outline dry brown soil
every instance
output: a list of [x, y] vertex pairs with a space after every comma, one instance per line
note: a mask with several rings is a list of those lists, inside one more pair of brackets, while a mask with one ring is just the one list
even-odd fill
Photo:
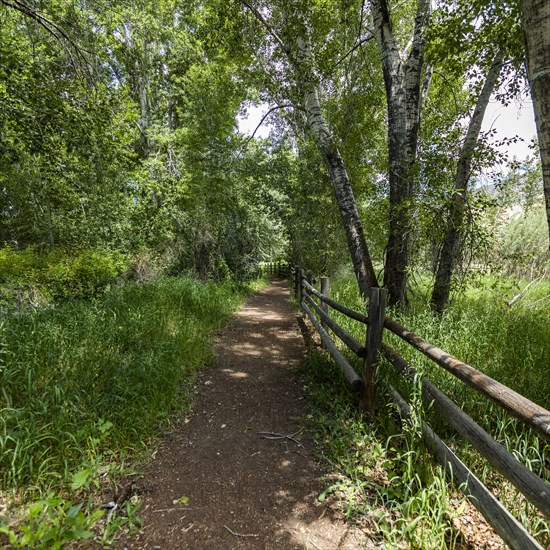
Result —
[[[313, 457], [311, 436], [302, 424], [305, 407], [302, 388], [292, 370], [304, 357], [306, 350], [296, 322], [296, 312], [288, 301], [289, 289], [286, 282], [275, 279], [270, 286], [253, 296], [219, 336], [216, 345], [217, 365], [204, 371], [197, 377], [195, 404], [192, 411], [164, 438], [154, 459], [147, 468], [138, 488], [142, 495], [144, 527], [137, 536], [120, 544], [119, 548], [160, 549], [184, 548], [217, 550], [222, 549], [334, 549], [375, 547], [357, 527], [346, 524], [334, 508], [318, 502], [317, 497], [324, 487], [320, 467]], [[270, 439], [262, 432], [285, 435], [296, 434], [293, 440], [288, 438]]]

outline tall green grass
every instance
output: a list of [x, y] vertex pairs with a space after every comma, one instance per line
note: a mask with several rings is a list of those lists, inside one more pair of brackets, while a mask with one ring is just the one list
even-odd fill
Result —
[[[550, 378], [546, 372], [550, 361], [550, 282], [546, 281], [530, 288], [525, 296], [510, 306], [509, 301], [526, 286], [526, 282], [496, 277], [486, 277], [456, 297], [444, 316], [434, 315], [422, 300], [413, 301], [407, 312], [387, 311], [388, 315], [399, 320], [403, 325], [442, 349], [477, 368], [546, 408], [550, 408]], [[550, 474], [547, 466], [550, 459], [550, 446], [540, 438], [478, 393], [466, 386], [386, 330], [383, 338], [393, 346], [416, 368], [431, 379], [446, 392], [471, 416], [537, 474], [550, 482]], [[416, 415], [432, 424], [436, 430], [520, 518], [530, 531], [546, 544], [550, 543], [550, 528], [545, 520], [498, 474], [467, 444], [457, 436], [433, 410], [419, 401], [417, 389], [394, 374], [390, 366], [383, 362], [380, 373], [384, 383], [390, 382], [416, 403]], [[331, 298], [359, 311], [364, 310], [353, 276], [331, 280]], [[429, 483], [410, 490], [402, 505], [410, 498], [417, 499], [435, 483], [442, 488], [445, 483], [443, 474], [430, 467]], [[331, 310], [331, 315], [360, 341], [365, 341], [365, 327]], [[384, 427], [385, 436], [376, 435], [385, 453], [389, 446], [382, 441], [389, 436], [395, 439], [390, 415], [382, 408], [379, 421]], [[343, 475], [349, 482], [363, 466], [359, 463]], [[435, 530], [449, 535], [447, 520], [433, 525]], [[415, 443], [405, 448], [418, 454], [421, 443], [418, 437]], [[425, 513], [436, 511], [429, 503], [438, 495], [430, 495]], [[406, 465], [411, 455], [403, 455], [402, 450], [397, 453]], [[348, 437], [357, 439], [357, 430], [352, 430]], [[357, 447], [357, 443], [350, 442], [348, 452]], [[366, 509], [352, 505], [356, 511]], [[426, 547], [417, 540], [414, 544]], [[332, 457], [341, 456], [335, 452]]]
[[[434, 315], [426, 303], [421, 301], [413, 302], [407, 313], [387, 310], [387, 315], [396, 319], [406, 327], [425, 339], [546, 408], [550, 408], [550, 379], [546, 371], [550, 361], [550, 281], [546, 281], [529, 291], [523, 299], [510, 306], [509, 301], [525, 286], [526, 282], [514, 283], [508, 279], [491, 277], [455, 297], [449, 309], [441, 316]], [[476, 411], [480, 417], [487, 412], [484, 399], [471, 397], [464, 385], [400, 339], [386, 330], [383, 337], [415, 366], [435, 380], [465, 403], [471, 402], [472, 412]], [[364, 309], [354, 281], [350, 276], [331, 281], [331, 297], [337, 301], [360, 311]], [[363, 340], [365, 327], [337, 313], [331, 312], [340, 324], [356, 335], [359, 340]]]
[[435, 464], [421, 444], [417, 418], [403, 424], [396, 423], [396, 412], [390, 407], [384, 407], [375, 423], [364, 420], [341, 375], [326, 355], [314, 352], [300, 369], [310, 408], [307, 420], [317, 445], [319, 457], [327, 472], [326, 488], [318, 498], [323, 501], [328, 497], [337, 500], [346, 517], [358, 523], [371, 540], [379, 541], [385, 548], [453, 548], [460, 539], [460, 535], [452, 521], [459, 516], [463, 508], [463, 502], [452, 495], [446, 473]]
[[133, 455], [159, 434], [160, 426], [189, 399], [189, 385], [195, 371], [212, 360], [212, 335], [239, 306], [246, 289], [230, 283], [222, 284], [202, 282], [189, 278], [169, 278], [142, 285], [129, 283], [108, 292], [101, 300], [64, 303], [53, 308], [16, 310], [0, 321], [0, 482], [2, 490], [33, 498], [49, 493], [71, 495], [112, 464], [120, 463], [122, 455]]

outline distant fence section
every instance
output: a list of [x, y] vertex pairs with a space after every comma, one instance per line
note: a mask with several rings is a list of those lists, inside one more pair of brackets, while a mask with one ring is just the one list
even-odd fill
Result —
[[[383, 341], [384, 328], [395, 334], [435, 363], [506, 410], [546, 440], [550, 442], [550, 412], [416, 335], [385, 315], [387, 289], [372, 287], [366, 313], [352, 310], [331, 299], [329, 278], [320, 277], [320, 290], [314, 288], [312, 272], [280, 263], [268, 265], [268, 274], [290, 278], [293, 283], [291, 291], [319, 335], [324, 346], [342, 372], [351, 389], [360, 395], [360, 406], [371, 418], [376, 414], [377, 372], [380, 357], [384, 357], [400, 376], [411, 381], [417, 378], [417, 372], [404, 358]], [[426, 377], [421, 376], [422, 395], [459, 434], [463, 437], [499, 472], [517, 488], [546, 518], [550, 518], [550, 485], [532, 472], [502, 445], [472, 419], [448, 396]], [[452, 472], [452, 480], [467, 496], [507, 544], [516, 550], [543, 549], [519, 522], [427, 424], [422, 423], [422, 433], [424, 442], [437, 461]], [[330, 316], [331, 308], [365, 326], [365, 337], [359, 342]], [[362, 372], [358, 373], [342, 353], [332, 336], [337, 338], [362, 361]], [[387, 388], [394, 402], [404, 417], [410, 416], [410, 406], [394, 387]]]
[[265, 262], [261, 264], [262, 274], [284, 278], [288, 277], [290, 274], [291, 268], [288, 263], [277, 261], [279, 262]]

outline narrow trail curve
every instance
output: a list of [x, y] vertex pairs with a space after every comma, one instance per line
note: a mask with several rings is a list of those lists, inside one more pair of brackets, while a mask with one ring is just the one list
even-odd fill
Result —
[[[193, 411], [162, 440], [159, 450], [140, 483], [144, 504], [142, 512], [145, 522], [142, 531], [124, 544], [125, 548], [161, 549], [184, 548], [217, 550], [222, 549], [344, 549], [372, 547], [358, 529], [346, 524], [334, 509], [317, 501], [317, 496], [322, 489], [321, 472], [312, 455], [312, 442], [302, 423], [305, 408], [301, 386], [291, 369], [304, 358], [305, 350], [296, 322], [296, 313], [288, 301], [289, 291], [286, 281], [277, 280], [253, 296], [218, 337], [216, 347], [217, 365], [201, 372], [196, 381], [196, 399]], [[266, 439], [257, 432], [295, 433], [302, 429], [294, 438], [302, 445], [288, 439]]]

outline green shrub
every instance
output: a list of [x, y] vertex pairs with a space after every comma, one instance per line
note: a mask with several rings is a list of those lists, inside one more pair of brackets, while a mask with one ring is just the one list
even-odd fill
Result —
[[[77, 251], [55, 250], [48, 253], [39, 253], [31, 247], [21, 251], [10, 248], [0, 249], [0, 301], [6, 305], [28, 303], [35, 305], [54, 300], [91, 298], [96, 295], [125, 270], [128, 264], [128, 259], [126, 255], [116, 251], [98, 250], [83, 250]], [[41, 296], [39, 300], [33, 298], [33, 296]]]

